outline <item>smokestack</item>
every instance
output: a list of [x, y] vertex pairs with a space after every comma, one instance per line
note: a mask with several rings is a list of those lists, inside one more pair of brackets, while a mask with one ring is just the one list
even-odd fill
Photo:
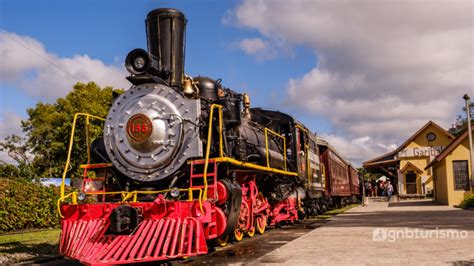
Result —
[[165, 80], [171, 86], [176, 86], [181, 87], [183, 80], [184, 73], [185, 37], [185, 29], [187, 20], [183, 13], [175, 9], [167, 8], [159, 8], [148, 13], [146, 21], [147, 40], [148, 50], [149, 54], [157, 61], [158, 65], [159, 76]]

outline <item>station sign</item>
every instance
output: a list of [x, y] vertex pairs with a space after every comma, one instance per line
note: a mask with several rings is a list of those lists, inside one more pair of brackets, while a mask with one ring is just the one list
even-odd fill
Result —
[[398, 158], [411, 157], [428, 157], [433, 158], [440, 154], [444, 149], [447, 146], [434, 146], [426, 147], [420, 146], [422, 147], [416, 147], [406, 148], [402, 150], [398, 153]]

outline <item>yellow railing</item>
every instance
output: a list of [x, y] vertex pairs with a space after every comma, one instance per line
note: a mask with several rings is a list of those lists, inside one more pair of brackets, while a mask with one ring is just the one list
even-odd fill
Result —
[[210, 108], [209, 120], [208, 127], [208, 135], [207, 139], [206, 148], [204, 168], [203, 176], [204, 190], [204, 194], [203, 196], [205, 201], [207, 198], [207, 192], [208, 188], [207, 177], [209, 161], [211, 144], [212, 138], [212, 130], [214, 110], [215, 109], [217, 108], [219, 112], [219, 120], [218, 118], [219, 126], [219, 153], [220, 157], [223, 157], [223, 150], [222, 133], [223, 129], [222, 120], [222, 106], [217, 104], [212, 104]]
[[[71, 197], [71, 204], [77, 204], [78, 200], [78, 193], [80, 192], [75, 191], [65, 195], [65, 181], [70, 164], [72, 153], [73, 144], [77, 120], [79, 117], [84, 116], [86, 117], [86, 133], [87, 151], [88, 159], [87, 161], [90, 165], [90, 157], [91, 153], [90, 146], [90, 139], [89, 132], [90, 118], [99, 119], [97, 120], [105, 121], [105, 119], [100, 117], [84, 113], [76, 113], [73, 121], [69, 143], [68, 153], [66, 162], [62, 177], [61, 189], [60, 193], [60, 197], [57, 202], [58, 211], [59, 215], [63, 218], [60, 209], [60, 203]], [[133, 202], [137, 202], [137, 194], [157, 194], [169, 192], [172, 189], [165, 189], [167, 190], [153, 191], [134, 191], [128, 192], [124, 191], [102, 192], [89, 192], [83, 194], [90, 195], [121, 195], [121, 203], [127, 202], [131, 197]], [[178, 189], [181, 191], [187, 191], [189, 194], [189, 201], [193, 201], [193, 191], [198, 189], [199, 193], [199, 200], [200, 210], [203, 211], [202, 203], [203, 197], [203, 192], [201, 188], [190, 188], [188, 189]], [[222, 124], [220, 124], [220, 129], [222, 132]], [[220, 120], [222, 120], [221, 113], [220, 111]], [[222, 145], [221, 148], [222, 151]]]
[[275, 136], [281, 138], [283, 141], [283, 146], [284, 164], [284, 170], [287, 170], [287, 166], [286, 145], [286, 139], [283, 135], [279, 134], [272, 130], [267, 128], [264, 128], [265, 139], [266, 151], [266, 155], [267, 167], [271, 168], [270, 167], [269, 152], [268, 137], [268, 133], [270, 133]]
[[[121, 195], [121, 199], [120, 203], [130, 202], [135, 203], [137, 202], [138, 194], [151, 195], [156, 194], [160, 194], [168, 192], [173, 189], [165, 189], [167, 190], [153, 191], [132, 191], [128, 192], [124, 191], [102, 192], [88, 192], [83, 194], [88, 195]], [[58, 213], [63, 218], [65, 217], [61, 213], [60, 206], [62, 202], [71, 197], [71, 204], [77, 204], [78, 196], [79, 192], [75, 191], [70, 193], [65, 196], [58, 199], [57, 203]], [[203, 192], [201, 188], [189, 188], [187, 189], [179, 189], [180, 192], [188, 192], [189, 196], [189, 201], [193, 201], [192, 195], [193, 190], [199, 190], [199, 204], [201, 212], [203, 212], [202, 197]]]
[[[65, 181], [70, 164], [74, 137], [76, 124], [78, 117], [83, 116], [87, 117], [86, 118], [86, 136], [87, 140], [89, 143], [89, 122], [91, 117], [98, 120], [105, 121], [105, 119], [100, 117], [84, 113], [76, 113], [74, 116], [69, 143], [68, 153], [66, 162], [62, 177], [61, 189], [60, 193], [60, 199], [65, 198]], [[88, 163], [90, 163], [90, 146], [87, 142], [88, 149], [87, 147], [88, 157]]]
[[[228, 157], [224, 156], [223, 145], [223, 140], [222, 142], [223, 135], [222, 112], [222, 106], [217, 104], [212, 104], [210, 110], [208, 128], [208, 134], [207, 139], [206, 152], [204, 162], [204, 171], [203, 175], [204, 183], [204, 198], [207, 199], [207, 191], [208, 187], [207, 180], [207, 175], [210, 156], [210, 150], [212, 139], [212, 127], [213, 123], [214, 109], [218, 109], [219, 113], [219, 117], [218, 121], [219, 125], [219, 157], [215, 158], [211, 158], [217, 163], [222, 162], [256, 170], [286, 175], [296, 176], [299, 175], [295, 172], [291, 172], [287, 171], [286, 166], [286, 143], [284, 140], [285, 156], [285, 170], [276, 169], [276, 168], [269, 167], [268, 148], [267, 131], [275, 134], [276, 136], [284, 138], [284, 137], [269, 129], [265, 128], [267, 147], [267, 166], [264, 166], [246, 162], [242, 162], [233, 158]], [[194, 162], [202, 162], [201, 160], [197, 160]]]

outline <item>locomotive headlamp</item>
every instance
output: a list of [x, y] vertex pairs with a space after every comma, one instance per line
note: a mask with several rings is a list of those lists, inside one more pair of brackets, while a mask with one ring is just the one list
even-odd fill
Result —
[[137, 69], [143, 69], [145, 65], [145, 58], [141, 57], [137, 57], [136, 59], [135, 57], [133, 64], [134, 64], [134, 68]]
[[125, 66], [128, 71], [133, 75], [137, 75], [145, 73], [148, 69], [151, 61], [148, 52], [142, 49], [133, 49], [127, 56], [125, 62]]
[[170, 193], [171, 197], [176, 198], [178, 197], [180, 193], [179, 189], [175, 187], [174, 189], [173, 187], [170, 191]]

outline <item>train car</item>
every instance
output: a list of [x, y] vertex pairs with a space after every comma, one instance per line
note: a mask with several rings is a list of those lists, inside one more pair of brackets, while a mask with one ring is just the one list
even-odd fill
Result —
[[356, 168], [355, 168], [350, 164], [348, 164], [348, 169], [349, 173], [348, 173], [350, 180], [351, 202], [352, 201], [353, 203], [357, 202], [358, 198], [360, 194], [360, 182], [358, 172]]
[[317, 144], [321, 159], [321, 163], [324, 169], [323, 173], [326, 181], [325, 194], [326, 201], [325, 202], [327, 208], [341, 207], [348, 203], [353, 201], [352, 192], [352, 185], [358, 183], [358, 179], [354, 180], [350, 173], [350, 167], [348, 162], [338, 153], [334, 147], [330, 145], [327, 141], [321, 138], [317, 138]]
[[350, 181], [348, 173], [348, 167], [346, 162], [334, 152], [332, 150], [328, 149], [321, 155], [323, 164], [325, 165], [325, 171], [327, 186], [327, 192], [330, 196], [339, 198], [351, 196]]
[[[320, 156], [317, 136], [293, 117], [282, 112], [251, 107], [249, 95], [227, 88], [218, 80], [203, 76], [191, 77], [184, 74], [185, 31], [187, 20], [183, 13], [175, 9], [162, 8], [149, 12], [145, 21], [148, 50], [134, 49], [126, 57], [125, 66], [130, 74], [127, 78], [132, 86], [122, 94], [116, 96], [106, 118], [80, 113], [74, 117], [58, 207], [61, 222], [60, 253], [86, 264], [125, 264], [160, 261], [206, 254], [210, 246], [223, 245], [230, 241], [241, 241], [245, 236], [253, 237], [255, 233], [263, 234], [268, 226], [294, 222], [305, 217], [325, 211], [334, 197], [338, 204], [345, 202], [341, 197], [351, 195], [346, 162], [329, 149]], [[83, 179], [76, 191], [66, 195], [64, 181], [70, 173], [70, 163], [77, 120], [85, 116], [86, 122], [96, 120], [104, 122], [103, 135], [89, 144], [90, 135], [86, 126], [88, 161], [83, 166]]]

